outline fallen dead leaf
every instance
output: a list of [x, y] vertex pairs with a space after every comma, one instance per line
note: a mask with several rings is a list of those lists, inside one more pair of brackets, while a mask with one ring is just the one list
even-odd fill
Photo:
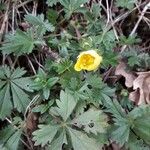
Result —
[[116, 68], [115, 75], [120, 75], [124, 77], [125, 79], [125, 83], [126, 87], [131, 88], [133, 85], [133, 81], [134, 81], [136, 77], [136, 76], [132, 74], [134, 73], [128, 72], [126, 71], [127, 67], [127, 66], [124, 62], [120, 62], [118, 66]]
[[124, 77], [125, 79], [125, 84], [127, 88], [132, 88], [133, 86], [133, 92], [130, 92], [129, 97], [130, 100], [134, 101], [137, 105], [146, 104], [150, 104], [150, 71], [146, 72], [135, 72], [133, 75], [133, 72], [131, 72], [127, 71], [127, 66], [125, 62], [121, 61], [117, 67], [116, 68], [115, 75], [119, 75]]
[[133, 89], [136, 91], [131, 92], [129, 96], [129, 99], [136, 102], [138, 105], [143, 104], [145, 103], [150, 104], [150, 71], [146, 72], [141, 72], [137, 73], [138, 77], [133, 81]]

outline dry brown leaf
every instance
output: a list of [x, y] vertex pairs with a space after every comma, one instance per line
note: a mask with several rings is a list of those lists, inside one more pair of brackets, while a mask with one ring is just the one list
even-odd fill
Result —
[[150, 104], [150, 71], [148, 72], [142, 72], [138, 73], [137, 72], [138, 76], [133, 82], [133, 88], [135, 91], [130, 93], [129, 98], [130, 100], [134, 101], [139, 105], [145, 103], [146, 103]]
[[135, 102], [137, 105], [139, 101], [139, 94], [140, 96], [139, 90], [140, 89], [136, 90], [132, 92], [129, 94], [129, 98], [130, 100]]
[[131, 88], [132, 86], [134, 91], [129, 94], [129, 99], [133, 101], [138, 105], [143, 104], [150, 104], [150, 71], [146, 72], [137, 72], [136, 75], [138, 76], [136, 76], [131, 72], [127, 72], [126, 70], [127, 66], [125, 62], [121, 61], [117, 67], [116, 68], [115, 75], [119, 75], [124, 77], [125, 79], [125, 83], [126, 87]]
[[125, 79], [125, 83], [126, 87], [131, 88], [133, 86], [133, 82], [135, 79], [136, 77], [132, 74], [134, 73], [128, 72], [126, 70], [127, 66], [126, 65], [124, 62], [120, 62], [118, 66], [116, 68], [115, 75], [120, 75], [124, 77]]

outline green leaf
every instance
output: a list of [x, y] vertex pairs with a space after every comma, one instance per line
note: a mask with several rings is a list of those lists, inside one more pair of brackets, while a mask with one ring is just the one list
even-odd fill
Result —
[[130, 135], [130, 139], [129, 140], [126, 144], [126, 146], [125, 144], [126, 149], [137, 150], [149, 150], [149, 145], [147, 145], [143, 142], [144, 141], [140, 139], [139, 140], [137, 136], [132, 133]]
[[131, 10], [134, 6], [134, 4], [138, 1], [136, 0], [116, 0], [116, 3], [117, 7], [121, 7], [126, 8]]
[[33, 133], [34, 136], [33, 139], [35, 141], [35, 145], [40, 145], [41, 143], [42, 147], [48, 143], [48, 142], [51, 143], [55, 136], [59, 128], [59, 127], [55, 125], [56, 126], [48, 125], [41, 125], [37, 126], [41, 129], [39, 129], [34, 132]]
[[36, 40], [34, 39], [33, 34], [31, 31], [31, 30], [26, 31], [28, 32], [24, 32], [20, 30], [16, 30], [16, 32], [13, 36], [13, 34], [11, 34], [7, 36], [6, 37], [5, 43], [4, 43], [0, 49], [1, 50], [2, 50], [4, 54], [8, 54], [13, 53], [16, 55], [28, 54], [31, 53], [35, 45]]
[[51, 23], [48, 22], [48, 20], [44, 20], [44, 16], [45, 15], [41, 14], [37, 16], [31, 15], [33, 14], [27, 14], [29, 15], [25, 15], [25, 17], [26, 21], [27, 21], [31, 24], [35, 26], [38, 26], [39, 30], [41, 30], [41, 34], [42, 32], [43, 34], [47, 31], [49, 31], [53, 32], [55, 28], [54, 27]]
[[63, 120], [66, 121], [71, 114], [74, 109], [76, 105], [76, 101], [73, 96], [66, 92], [62, 91], [61, 90], [60, 96], [60, 100], [56, 100], [56, 102], [58, 107], [53, 107], [53, 111], [57, 112], [57, 115], [58, 113], [61, 117], [62, 115]]
[[49, 98], [50, 94], [50, 90], [48, 88], [44, 88], [43, 91], [43, 95], [46, 100]]
[[48, 87], [50, 88], [56, 84], [59, 79], [58, 77], [51, 77], [53, 78], [49, 78], [47, 82]]
[[57, 72], [60, 74], [64, 73], [65, 71], [69, 70], [73, 63], [72, 61], [65, 59], [63, 59], [59, 62], [61, 63], [56, 63], [55, 65], [57, 69]]
[[81, 5], [86, 3], [87, 2], [89, 1], [87, 0], [73, 0], [75, 1], [69, 0], [60, 0], [58, 1], [62, 4], [60, 5], [63, 5], [65, 9], [64, 9], [66, 13], [66, 17], [69, 18], [72, 14], [72, 13], [80, 11], [81, 7]]
[[11, 100], [10, 93], [10, 85], [5, 85], [5, 87], [3, 87], [0, 91], [0, 118], [3, 119], [7, 116], [10, 115], [12, 107], [12, 104], [10, 100]]
[[90, 109], [79, 116], [72, 121], [72, 124], [75, 124], [80, 127], [81, 126], [83, 126], [83, 129], [88, 133], [93, 133], [95, 134], [100, 133], [104, 133], [106, 130], [107, 125], [108, 127], [107, 122], [107, 118], [105, 114], [103, 114], [103, 112], [99, 110], [96, 110]]
[[88, 137], [88, 136], [80, 131], [78, 131], [68, 127], [68, 129], [71, 139], [74, 150], [80, 150], [78, 149], [83, 150], [99, 150], [100, 147], [99, 146], [97, 142], [96, 144], [96, 140]]
[[124, 122], [121, 126], [121, 123], [120, 124], [119, 128], [118, 126], [117, 129], [114, 131], [113, 131], [111, 135], [112, 139], [118, 143], [119, 143], [120, 146], [122, 146], [126, 143], [124, 142], [128, 142], [129, 138], [130, 130], [130, 126], [128, 125], [129, 124]]
[[132, 45], [140, 42], [141, 41], [138, 37], [137, 39], [137, 35], [135, 33], [134, 35], [127, 37], [123, 35], [124, 36], [120, 36], [120, 42], [118, 43], [121, 43], [123, 45]]
[[86, 80], [87, 84], [93, 87], [94, 88], [101, 88], [103, 84], [102, 79], [95, 74], [87, 74]]
[[18, 68], [15, 70], [10, 70], [12, 69], [6, 66], [4, 66], [0, 68], [0, 72], [3, 72], [3, 76], [2, 73], [0, 79], [0, 83], [2, 79], [3, 81], [2, 83], [3, 85], [0, 90], [0, 118], [3, 119], [7, 116], [10, 115], [11, 110], [14, 108], [15, 108], [20, 112], [24, 112], [30, 101], [29, 96], [25, 91], [31, 92], [32, 91], [29, 86], [30, 82], [31, 84], [31, 79], [26, 77], [21, 77], [27, 72], [22, 69]]
[[11, 83], [11, 87], [12, 95], [14, 102], [13, 100], [14, 104], [14, 108], [18, 108], [16, 109], [20, 112], [23, 111], [24, 112], [25, 111], [27, 106], [28, 106], [29, 102], [30, 102], [29, 95], [28, 95], [19, 87], [13, 83]]
[[109, 67], [110, 65], [114, 67], [115, 66], [117, 65], [118, 61], [118, 54], [112, 51], [105, 51], [103, 54], [104, 59], [102, 63], [103, 66], [105, 67]]
[[56, 3], [60, 1], [58, 0], [47, 0], [47, 2], [46, 2], [48, 6], [50, 6], [53, 7], [51, 6], [58, 4]]
[[18, 150], [18, 147], [21, 135], [22, 134], [22, 130], [18, 129], [20, 130], [16, 130], [11, 126], [9, 126], [0, 131], [0, 144], [2, 144], [2, 148], [8, 150], [12, 149], [14, 150]]
[[[53, 25], [57, 25], [57, 20], [59, 16], [59, 12], [58, 14], [57, 10], [52, 9], [48, 9], [46, 13], [47, 18]], [[55, 1], [56, 1], [57, 0], [55, 0]]]
[[149, 125], [150, 120], [150, 116], [149, 118], [150, 114], [150, 107], [148, 106], [142, 107], [142, 106], [138, 108], [137, 109], [132, 111], [132, 114], [138, 111], [140, 113], [137, 115], [141, 114], [141, 116], [136, 117], [136, 119], [134, 121], [133, 129], [137, 136], [138, 136], [142, 139], [148, 144], [150, 144], [150, 133], [149, 135], [150, 131], [149, 133], [150, 129], [150, 123]]
[[54, 140], [49, 146], [49, 149], [54, 150], [62, 150], [62, 148], [63, 144], [67, 144], [67, 140], [66, 133], [63, 129], [63, 131], [59, 136], [59, 137]]
[[41, 90], [42, 92], [42, 96], [45, 97], [43, 98], [47, 100], [48, 99], [50, 95], [50, 91], [52, 87], [56, 84], [59, 79], [58, 77], [49, 77], [48, 73], [46, 73], [43, 69], [39, 68], [38, 73], [36, 76], [36, 77], [34, 81], [34, 82], [31, 87], [32, 87], [33, 90], [39, 91]]

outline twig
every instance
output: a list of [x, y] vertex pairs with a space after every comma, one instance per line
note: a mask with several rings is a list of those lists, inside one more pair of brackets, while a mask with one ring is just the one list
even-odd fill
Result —
[[32, 104], [33, 104], [37, 101], [40, 96], [39, 94], [33, 97], [33, 98], [27, 107], [25, 111], [24, 115], [25, 121], [26, 119], [26, 115], [28, 111]]
[[32, 63], [28, 57], [26, 54], [26, 56], [27, 58], [31, 68], [34, 74], [36, 74], [36, 71]]
[[107, 12], [107, 17], [106, 28], [109, 23], [110, 21], [110, 13], [108, 0], [106, 0]]
[[[146, 4], [139, 18], [134, 27], [129, 36], [132, 36], [136, 31], [140, 23], [143, 18], [143, 17], [148, 9], [150, 8], [150, 2], [147, 4]], [[121, 53], [126, 49], [127, 45], [124, 45], [121, 49]]]
[[32, 0], [26, 0], [26, 1], [21, 3], [21, 4], [16, 7], [17, 9], [27, 4], [28, 3], [34, 1]]
[[5, 13], [4, 18], [0, 31], [0, 42], [1, 42], [3, 35], [6, 25], [6, 23], [8, 20], [8, 12], [9, 10], [10, 0], [8, 4], [7, 3], [7, 8]]
[[12, 32], [14, 35], [15, 31], [14, 27], [15, 25], [15, 3], [13, 3], [12, 14]]

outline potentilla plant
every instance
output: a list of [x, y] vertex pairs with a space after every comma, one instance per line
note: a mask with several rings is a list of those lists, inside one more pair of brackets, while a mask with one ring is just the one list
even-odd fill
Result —
[[149, 74], [150, 59], [148, 51], [149, 49], [149, 41], [147, 35], [149, 33], [147, 12], [149, 5], [148, 1], [129, 0], [103, 1], [96, 0], [91, 1], [85, 0], [54, 0], [40, 1], [28, 0], [23, 2], [22, 1], [1, 1], [0, 10], [0, 23], [0, 50], [0, 150], [92, 150], [115, 149], [122, 150], [150, 150], [150, 128], [149, 85], [150, 81]]

